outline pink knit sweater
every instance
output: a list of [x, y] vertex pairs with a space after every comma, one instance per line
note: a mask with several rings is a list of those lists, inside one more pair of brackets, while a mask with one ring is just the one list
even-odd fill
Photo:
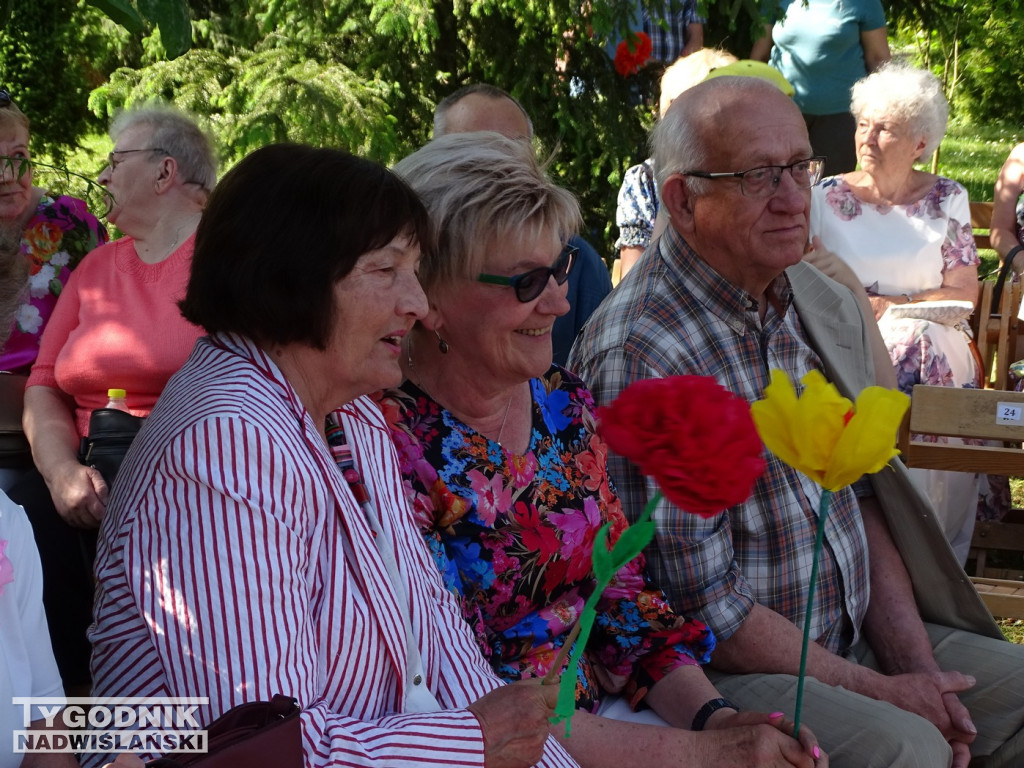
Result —
[[73, 272], [44, 331], [38, 357], [27, 384], [54, 387], [75, 399], [75, 421], [80, 435], [86, 435], [91, 410], [105, 406], [109, 387], [126, 389], [128, 406], [135, 415], [148, 416], [170, 376], [184, 363], [202, 329], [187, 322], [181, 315], [176, 303], [183, 298], [188, 279], [194, 244], [194, 234], [167, 258], [158, 264], [147, 264], [137, 257], [133, 238], [126, 237], [100, 247], [89, 254]]

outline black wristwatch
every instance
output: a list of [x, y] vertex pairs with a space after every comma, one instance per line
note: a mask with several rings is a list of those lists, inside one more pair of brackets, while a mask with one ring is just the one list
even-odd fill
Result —
[[691, 725], [691, 730], [696, 731], [702, 731], [711, 715], [720, 709], [727, 708], [731, 708], [737, 711], [740, 709], [736, 704], [724, 698], [715, 698], [705, 703], [698, 711], [695, 716]]

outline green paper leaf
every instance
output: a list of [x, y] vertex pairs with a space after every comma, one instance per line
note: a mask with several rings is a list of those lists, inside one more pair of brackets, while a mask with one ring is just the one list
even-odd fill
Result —
[[571, 720], [576, 708], [575, 703], [576, 674], [582, 654], [587, 645], [596, 615], [596, 606], [604, 590], [623, 566], [639, 555], [654, 536], [656, 525], [650, 518], [653, 510], [663, 496], [659, 491], [649, 501], [637, 522], [623, 532], [613, 547], [608, 546], [611, 523], [604, 524], [596, 535], [592, 552], [592, 562], [596, 585], [595, 589], [586, 601], [579, 620], [580, 631], [570, 654], [565, 673], [561, 675], [558, 698], [552, 723], [565, 721], [567, 739], [571, 734]]

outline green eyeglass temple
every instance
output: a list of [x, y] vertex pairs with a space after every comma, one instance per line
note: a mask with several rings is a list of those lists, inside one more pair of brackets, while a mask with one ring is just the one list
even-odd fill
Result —
[[[551, 267], [540, 267], [511, 277], [484, 273], [480, 273], [476, 279], [480, 282], [503, 286], [510, 286], [514, 288], [518, 301], [525, 303], [531, 301], [542, 293], [550, 277], [554, 276], [558, 284], [562, 285], [567, 280], [578, 251], [576, 247], [566, 245], [559, 256]], [[536, 283], [532, 283], [532, 279], [536, 279]]]

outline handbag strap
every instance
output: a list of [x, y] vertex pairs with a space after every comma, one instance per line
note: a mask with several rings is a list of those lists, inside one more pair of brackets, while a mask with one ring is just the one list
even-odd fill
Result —
[[1024, 246], [1018, 245], [1009, 251], [1002, 264], [993, 290], [992, 301], [992, 306], [998, 311], [1005, 282], [1011, 271], [1014, 259], [1024, 248]]

